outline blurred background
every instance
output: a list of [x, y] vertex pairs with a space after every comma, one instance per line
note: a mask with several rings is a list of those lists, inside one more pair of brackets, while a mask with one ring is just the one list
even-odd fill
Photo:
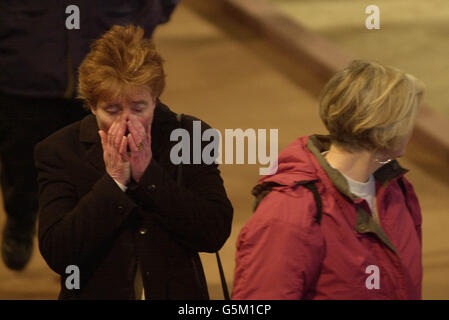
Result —
[[[299, 136], [315, 133], [326, 133], [318, 115], [318, 96], [322, 87], [333, 73], [353, 58], [367, 58], [393, 65], [415, 75], [426, 83], [425, 109], [404, 158], [399, 162], [411, 171], [406, 175], [413, 184], [420, 200], [423, 214], [423, 262], [424, 270], [423, 299], [449, 299], [449, 145], [449, 125], [449, 92], [446, 79], [449, 68], [449, 2], [442, 0], [417, 1], [413, 0], [378, 0], [374, 3], [359, 0], [181, 0], [168, 23], [160, 26], [154, 33], [155, 44], [166, 61], [167, 87], [161, 98], [173, 111], [197, 116], [222, 132], [226, 129], [279, 129], [279, 151]], [[228, 286], [232, 289], [236, 238], [241, 228], [250, 217], [253, 200], [251, 190], [259, 178], [259, 165], [222, 164], [220, 168], [229, 197], [234, 207], [233, 232], [220, 252]], [[0, 261], [0, 299], [56, 299], [59, 291], [59, 278], [47, 267], [36, 246], [30, 265], [22, 272], [9, 271]], [[215, 255], [201, 254], [212, 300], [223, 298]], [[375, 3], [380, 9], [380, 30], [367, 30], [365, 26], [365, 7]], [[0, 211], [0, 230], [4, 226], [5, 214]]]

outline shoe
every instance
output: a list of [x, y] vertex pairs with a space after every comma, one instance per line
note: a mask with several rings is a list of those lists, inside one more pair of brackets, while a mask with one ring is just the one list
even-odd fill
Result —
[[12, 270], [19, 271], [24, 269], [30, 260], [33, 250], [33, 240], [35, 232], [35, 223], [31, 224], [23, 225], [8, 217], [3, 233], [2, 242], [2, 249], [1, 247], [3, 261], [8, 268]]

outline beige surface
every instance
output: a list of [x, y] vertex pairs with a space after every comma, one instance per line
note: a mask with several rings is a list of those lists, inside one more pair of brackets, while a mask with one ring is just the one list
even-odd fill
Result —
[[[384, 63], [393, 65], [413, 74], [424, 81], [427, 86], [426, 103], [449, 119], [449, 90], [447, 90], [449, 81], [449, 0], [378, 0], [374, 1], [348, 0], [267, 0], [283, 12], [306, 27], [323, 35], [358, 58], [377, 60]], [[380, 30], [368, 30], [365, 26], [365, 21], [368, 16], [365, 12], [365, 7], [374, 4], [380, 8]]]
[[[166, 61], [167, 79], [167, 88], [161, 99], [175, 111], [191, 114], [201, 118], [218, 129], [230, 128], [279, 129], [279, 150], [283, 148], [299, 135], [324, 132], [316, 110], [317, 99], [300, 85], [302, 81], [308, 87], [315, 81], [303, 71], [292, 70], [294, 65], [251, 33], [216, 13], [206, 19], [187, 8], [193, 1], [185, 0], [183, 5], [176, 10], [170, 23], [160, 28], [155, 35], [156, 43]], [[412, 154], [403, 164], [412, 170], [409, 176], [419, 194], [424, 212], [424, 298], [449, 298], [449, 243], [447, 233], [449, 226], [449, 185], [442, 182], [442, 165], [411, 147]], [[222, 165], [221, 169], [226, 188], [235, 210], [232, 234], [221, 252], [227, 279], [231, 287], [234, 267], [235, 241], [240, 229], [250, 216], [252, 201], [250, 191], [258, 179], [258, 165]], [[31, 263], [23, 273], [17, 273], [5, 270], [4, 264], [0, 262], [0, 299], [56, 299], [59, 284], [55, 275], [45, 264], [36, 250]], [[222, 299], [218, 272], [214, 255], [202, 254], [205, 270], [212, 299]], [[301, 81], [292, 73], [303, 73]], [[4, 213], [0, 218], [0, 229], [4, 224]], [[218, 25], [209, 22], [214, 20]]]

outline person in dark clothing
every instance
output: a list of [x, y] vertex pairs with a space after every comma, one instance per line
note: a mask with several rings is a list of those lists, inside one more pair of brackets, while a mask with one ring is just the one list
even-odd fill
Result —
[[[175, 164], [171, 151], [178, 142], [171, 139], [172, 131], [183, 127], [193, 138], [194, 117], [184, 115], [181, 119], [158, 99], [166, 83], [162, 60], [150, 39], [144, 37], [142, 28], [130, 25], [125, 27], [115, 26], [95, 42], [79, 70], [79, 94], [92, 113], [81, 121], [65, 127], [36, 145], [35, 154], [39, 188], [39, 248], [48, 265], [61, 276], [61, 299], [209, 299], [207, 285], [198, 252], [214, 252], [220, 249], [230, 235], [233, 209], [227, 197], [216, 163]], [[72, 291], [66, 284], [69, 276], [66, 272], [68, 266], [76, 266], [80, 273], [80, 288]], [[202, 131], [211, 127], [201, 122]]]
[[[7, 0], [0, 2], [0, 134], [1, 186], [7, 218], [2, 237], [2, 258], [8, 268], [15, 270], [21, 270], [27, 265], [32, 253], [37, 207], [37, 194], [36, 173], [34, 168], [33, 151], [35, 144], [62, 127], [81, 119], [88, 114], [82, 107], [82, 102], [77, 99], [75, 72], [89, 50], [91, 42], [109, 29], [112, 25], [134, 23], [142, 26], [146, 36], [151, 36], [157, 25], [168, 21], [179, 0], [132, 0], [128, 1], [108, 0], [87, 1], [83, 0], [19, 1]], [[69, 16], [65, 9], [71, 5], [76, 5], [79, 9], [79, 29], [67, 29], [66, 20]]]

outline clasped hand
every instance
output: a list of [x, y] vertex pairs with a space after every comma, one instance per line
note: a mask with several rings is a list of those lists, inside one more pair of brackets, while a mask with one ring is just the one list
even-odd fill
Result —
[[[99, 129], [103, 151], [103, 156], [107, 173], [115, 180], [124, 185], [126, 185], [130, 182], [131, 176], [134, 181], [139, 182], [144, 172], [148, 166], [152, 158], [151, 141], [151, 126], [146, 130], [136, 117], [132, 115], [128, 119], [121, 117], [115, 120], [106, 133], [105, 131]], [[126, 136], [127, 128], [129, 133]]]

